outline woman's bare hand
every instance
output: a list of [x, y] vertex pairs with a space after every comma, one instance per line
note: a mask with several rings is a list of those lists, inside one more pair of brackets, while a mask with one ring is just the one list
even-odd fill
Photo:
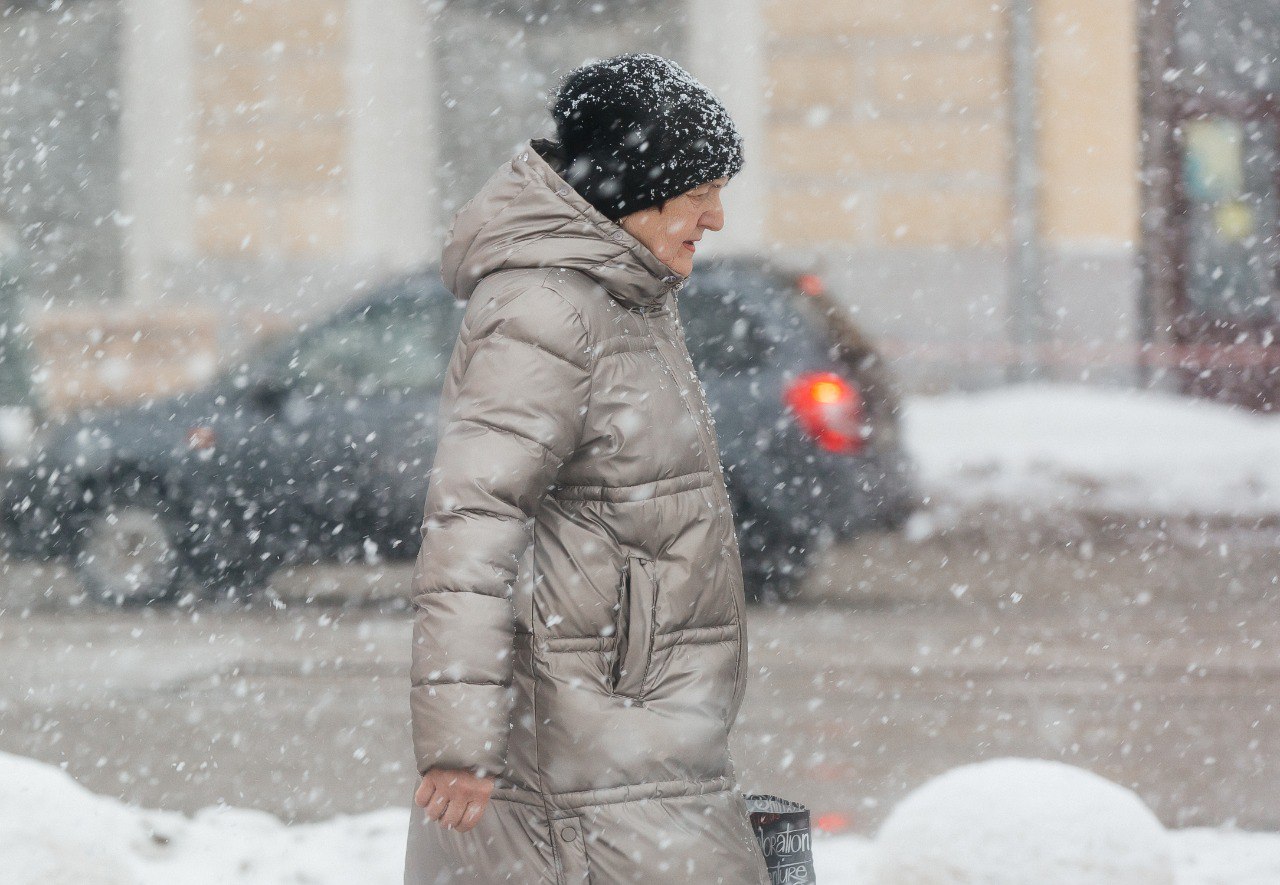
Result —
[[488, 803], [494, 787], [494, 779], [468, 770], [430, 769], [423, 778], [415, 796], [416, 805], [425, 809], [427, 818], [438, 822], [447, 829], [456, 829], [460, 832], [468, 832], [479, 821]]

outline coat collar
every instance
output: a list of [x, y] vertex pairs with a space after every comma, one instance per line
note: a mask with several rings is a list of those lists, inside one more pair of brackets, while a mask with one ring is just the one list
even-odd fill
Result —
[[537, 138], [525, 144], [510, 161], [495, 173], [468, 204], [458, 212], [446, 241], [442, 263], [444, 281], [459, 299], [468, 299], [482, 278], [499, 270], [561, 267], [580, 271], [602, 286], [617, 300], [631, 307], [656, 308], [664, 305], [670, 293], [682, 287], [687, 277], [674, 272], [621, 226], [605, 217], [564, 181], [558, 170], [564, 166], [556, 143]]

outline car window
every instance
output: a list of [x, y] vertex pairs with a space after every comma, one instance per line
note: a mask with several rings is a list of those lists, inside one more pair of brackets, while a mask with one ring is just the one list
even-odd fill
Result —
[[372, 304], [367, 309], [336, 318], [297, 340], [288, 356], [286, 373], [294, 383], [307, 389], [309, 393], [332, 393], [366, 395], [396, 391], [420, 391], [438, 389], [442, 384], [461, 318], [448, 304], [435, 305], [416, 301], [402, 301]]
[[755, 311], [732, 289], [700, 288], [681, 296], [678, 305], [685, 330], [686, 342], [698, 371], [733, 372], [746, 370], [767, 364], [777, 343], [766, 319]]

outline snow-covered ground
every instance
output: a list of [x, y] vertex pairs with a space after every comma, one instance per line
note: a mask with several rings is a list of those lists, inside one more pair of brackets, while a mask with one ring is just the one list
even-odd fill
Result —
[[1016, 504], [1035, 508], [1100, 509], [1141, 515], [1252, 516], [1280, 513], [1280, 416], [1264, 416], [1208, 401], [1170, 394], [1093, 387], [1035, 384], [1000, 388], [988, 392], [908, 397], [904, 405], [904, 432], [909, 450], [918, 463], [923, 494], [967, 507], [988, 502]]
[[[140, 809], [88, 792], [58, 768], [0, 752], [0, 867], [6, 885], [293, 885], [390, 885], [401, 882], [408, 809], [390, 809], [289, 827], [267, 813], [232, 808], [211, 808], [192, 817], [171, 812]], [[1179, 885], [1273, 885], [1280, 880], [1280, 835], [1197, 829], [1170, 833]], [[875, 843], [857, 836], [819, 836], [814, 844], [820, 885], [865, 885]]]
[[[937, 507], [977, 507], [987, 502], [1049, 510], [1098, 509], [1139, 515], [1252, 516], [1280, 514], [1280, 417], [1263, 417], [1212, 403], [1169, 395], [1089, 388], [1031, 385], [980, 393], [908, 398], [903, 422], [908, 445], [920, 469], [920, 488], [935, 506], [923, 512], [924, 521], [938, 521]], [[237, 808], [210, 808], [191, 817], [168, 811], [140, 809], [88, 792], [63, 770], [20, 757], [0, 753], [0, 881], [8, 885], [166, 885], [396, 883], [400, 883], [408, 808], [396, 808], [288, 827], [269, 814]], [[1178, 885], [1273, 885], [1280, 882], [1280, 835], [1220, 829], [1188, 829], [1168, 833]], [[871, 839], [845, 834], [819, 834], [814, 844], [820, 885], [868, 885], [877, 847]]]

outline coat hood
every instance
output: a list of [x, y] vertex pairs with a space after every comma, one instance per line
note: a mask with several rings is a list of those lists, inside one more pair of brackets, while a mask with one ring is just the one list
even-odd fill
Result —
[[557, 143], [537, 138], [524, 145], [509, 163], [500, 168], [456, 215], [445, 244], [441, 264], [442, 280], [458, 299], [467, 300], [483, 277], [502, 270], [551, 268], [579, 270], [610, 292], [616, 299], [632, 306], [651, 307], [661, 304], [685, 280], [615, 222], [608, 219], [566, 183], [557, 170], [563, 168]]

